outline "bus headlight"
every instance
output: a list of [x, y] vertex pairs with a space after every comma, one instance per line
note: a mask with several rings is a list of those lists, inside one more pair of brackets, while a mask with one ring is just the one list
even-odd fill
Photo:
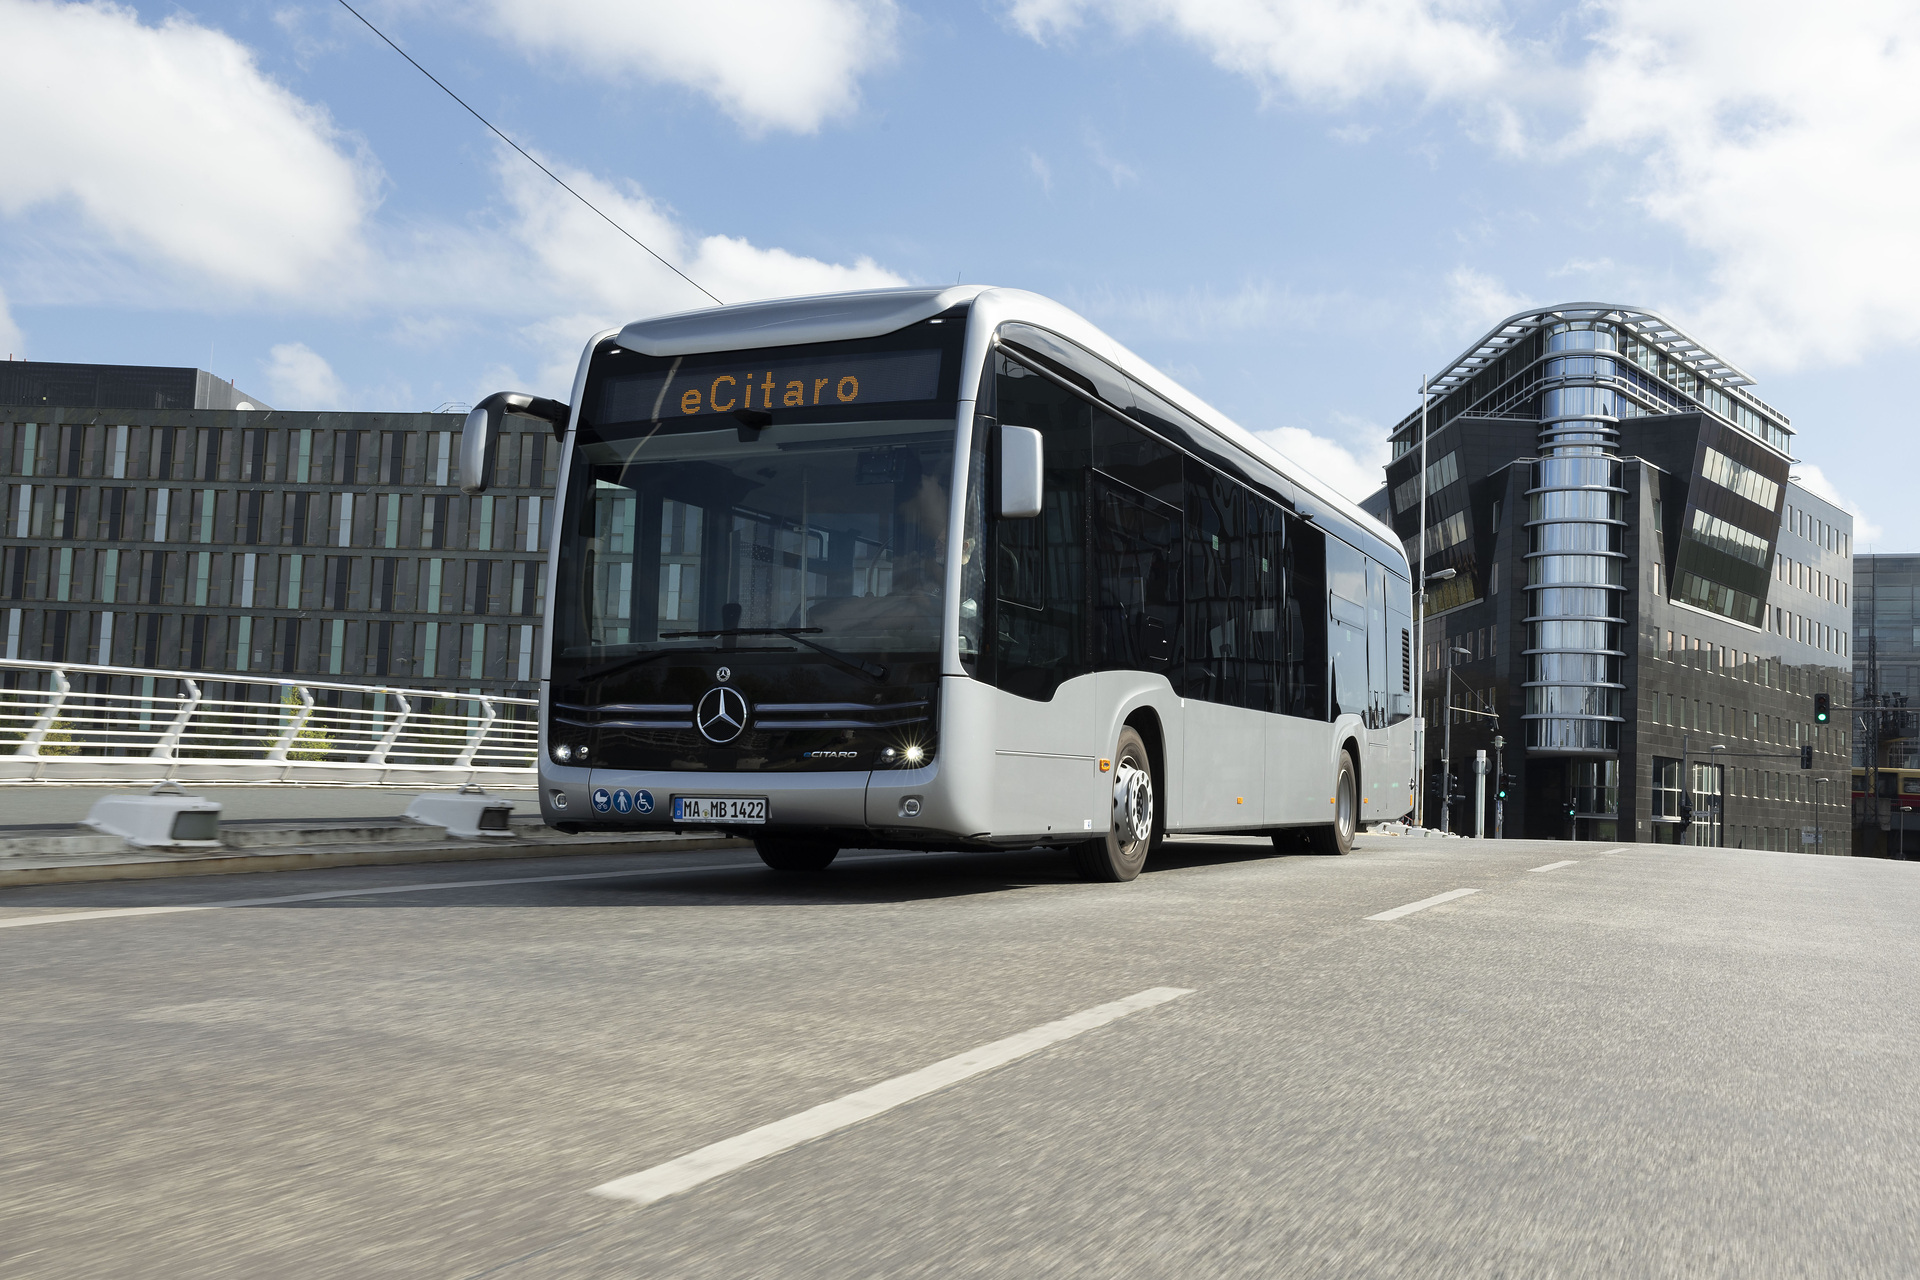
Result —
[[572, 758], [574, 749], [568, 744], [561, 743], [554, 746], [552, 752], [554, 759], [561, 763], [568, 763]]
[[910, 768], [922, 765], [930, 761], [934, 752], [933, 743], [913, 741], [886, 747], [879, 753], [882, 765], [900, 768]]

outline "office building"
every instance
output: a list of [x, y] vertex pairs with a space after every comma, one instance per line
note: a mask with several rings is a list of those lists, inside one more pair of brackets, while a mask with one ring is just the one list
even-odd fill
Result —
[[[1451, 725], [1451, 768], [1466, 803], [1449, 806], [1454, 830], [1472, 831], [1473, 755], [1504, 741], [1504, 835], [1540, 838], [1669, 842], [1846, 853], [1850, 733], [1844, 712], [1818, 722], [1817, 695], [1841, 708], [1851, 685], [1851, 517], [1794, 482], [1789, 420], [1753, 394], [1748, 376], [1651, 311], [1586, 302], [1521, 313], [1501, 323], [1432, 378], [1424, 441], [1426, 613], [1422, 656], [1429, 774], [1440, 771]], [[1416, 409], [1394, 428], [1384, 501], [1411, 560], [1421, 557], [1422, 414]], [[1427, 821], [1438, 821], [1443, 797], [1428, 793]], [[1502, 787], [1488, 786], [1490, 811]]]
[[1855, 787], [1854, 844], [1856, 854], [1920, 858], [1920, 762], [1920, 606], [1916, 606], [1916, 593], [1920, 588], [1920, 555], [1860, 555], [1854, 562], [1854, 654], [1853, 707]]
[[530, 694], [534, 689], [557, 447], [545, 425], [509, 417], [490, 492], [469, 498], [458, 490], [460, 414], [272, 411], [203, 371], [22, 364], [0, 364], [9, 394], [36, 394], [31, 405], [0, 404], [0, 464], [6, 536], [0, 555], [0, 639], [9, 658], [292, 677], [446, 690]]

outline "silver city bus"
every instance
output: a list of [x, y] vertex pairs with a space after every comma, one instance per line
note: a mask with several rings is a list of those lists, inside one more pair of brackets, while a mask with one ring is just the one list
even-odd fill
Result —
[[501, 414], [543, 417], [566, 442], [554, 519], [541, 684], [540, 797], [546, 822], [563, 830], [745, 829], [774, 869], [819, 871], [845, 846], [920, 850], [1064, 845], [1088, 879], [1131, 880], [1167, 833], [1269, 834], [1277, 845], [1344, 853], [1360, 825], [1409, 813], [1415, 784], [1409, 567], [1391, 532], [1057, 303], [1025, 291], [959, 286], [877, 291], [729, 306], [642, 321], [594, 337], [581, 358], [571, 406], [512, 392], [491, 396], [468, 417], [461, 475], [469, 493], [484, 488]]

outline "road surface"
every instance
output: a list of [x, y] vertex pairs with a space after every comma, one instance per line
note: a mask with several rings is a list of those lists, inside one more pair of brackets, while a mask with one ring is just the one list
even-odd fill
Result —
[[1554, 843], [1410, 841], [1376, 836], [1347, 857], [1278, 856], [1255, 840], [1184, 840], [1131, 885], [1082, 885], [1055, 852], [920, 856], [852, 852], [815, 881], [779, 877], [735, 852], [445, 865], [0, 890], [0, 1277], [157, 1277], [1638, 1276], [1908, 1276], [1920, 1273], [1920, 880], [1911, 864], [1773, 853]]

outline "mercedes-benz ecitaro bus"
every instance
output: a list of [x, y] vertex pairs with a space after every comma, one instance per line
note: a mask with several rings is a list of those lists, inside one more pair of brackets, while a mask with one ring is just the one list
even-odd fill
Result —
[[946, 849], [1063, 846], [1088, 879], [1131, 880], [1167, 833], [1241, 833], [1343, 853], [1360, 825], [1408, 814], [1415, 784], [1409, 565], [1392, 532], [1057, 303], [1021, 290], [958, 286], [864, 292], [721, 307], [637, 322], [588, 342], [568, 405], [512, 392], [489, 397], [467, 420], [461, 477], [469, 493], [484, 489], [501, 414], [544, 417], [565, 442], [552, 535], [542, 661], [539, 792], [547, 823], [580, 831], [741, 830], [776, 870], [819, 871], [843, 848]]

